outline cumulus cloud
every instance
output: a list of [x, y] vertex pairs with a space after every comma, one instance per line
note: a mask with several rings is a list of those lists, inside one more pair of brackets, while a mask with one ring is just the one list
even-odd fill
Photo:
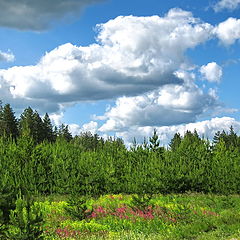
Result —
[[89, 121], [91, 122], [82, 125], [82, 128], [80, 125], [76, 124], [69, 124], [69, 128], [73, 136], [78, 135], [79, 135], [83, 132], [91, 132], [93, 134], [97, 133], [98, 127], [98, 123], [94, 121]]
[[116, 105], [107, 111], [104, 116], [107, 121], [99, 130], [103, 132], [110, 131], [122, 131], [132, 126], [165, 126], [176, 125], [184, 123], [195, 122], [198, 116], [217, 107], [218, 105], [216, 96], [210, 91], [209, 93], [205, 93], [193, 83], [193, 76], [191, 74], [183, 72], [178, 72], [177, 74], [179, 78], [183, 78], [184, 82], [182, 85], [177, 85], [171, 84], [163, 86], [158, 89], [136, 97], [122, 97], [116, 100]]
[[222, 75], [222, 70], [221, 66], [219, 66], [216, 62], [212, 62], [205, 65], [201, 66], [200, 71], [204, 79], [208, 80], [210, 82], [220, 82]]
[[49, 28], [52, 22], [62, 19], [67, 16], [72, 16], [77, 14], [85, 7], [90, 4], [100, 2], [103, 0], [0, 0], [0, 26], [5, 27], [13, 28], [23, 30], [29, 30], [40, 31]]
[[60, 126], [62, 123], [62, 119], [64, 115], [63, 112], [59, 112], [57, 113], [53, 113], [49, 115], [49, 116], [51, 120], [55, 126]]
[[182, 65], [186, 64], [185, 53], [187, 49], [192, 48], [204, 42], [213, 37], [213, 26], [193, 17], [191, 13], [178, 9], [171, 9], [164, 17], [154, 16], [148, 17], [120, 16], [103, 24], [98, 25], [99, 32], [97, 38], [97, 43], [84, 47], [77, 47], [69, 43], [61, 46], [46, 54], [37, 65], [29, 66], [19, 66], [0, 70], [0, 81], [5, 83], [2, 90], [6, 92], [13, 101], [30, 101], [34, 104], [41, 106], [51, 103], [49, 112], [59, 111], [59, 104], [89, 100], [95, 100], [115, 98], [123, 95], [128, 96], [132, 96], [144, 93], [155, 89], [166, 84], [182, 84], [182, 80], [174, 74]]
[[220, 0], [220, 1], [216, 3], [213, 7], [213, 8], [215, 12], [219, 12], [226, 9], [229, 10], [233, 11], [233, 10], [237, 9], [240, 5], [240, 0]]
[[13, 53], [9, 52], [4, 52], [0, 51], [0, 62], [4, 61], [7, 62], [13, 62], [15, 59], [15, 55], [14, 57]]
[[235, 41], [240, 39], [240, 19], [232, 18], [228, 18], [227, 20], [219, 24], [215, 29], [215, 33], [220, 40], [223, 44], [228, 45], [233, 44]]
[[239, 133], [240, 129], [240, 122], [233, 118], [227, 117], [220, 118], [212, 118], [211, 120], [201, 121], [193, 123], [177, 125], [173, 126], [154, 127], [150, 126], [142, 127], [133, 126], [126, 131], [119, 132], [118, 131], [116, 135], [123, 138], [127, 145], [132, 143], [134, 136], [140, 144], [142, 143], [145, 136], [147, 138], [152, 136], [154, 128], [156, 128], [160, 140], [162, 145], [168, 145], [170, 141], [176, 132], [181, 133], [182, 137], [187, 130], [192, 131], [197, 130], [199, 136], [207, 138], [211, 140], [216, 132], [224, 130], [229, 131], [230, 126], [233, 126], [235, 132]]

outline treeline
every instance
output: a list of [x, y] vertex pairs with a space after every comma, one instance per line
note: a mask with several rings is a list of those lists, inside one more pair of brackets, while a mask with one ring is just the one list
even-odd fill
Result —
[[[19, 120], [14, 120], [16, 128], [10, 128], [6, 116], [6, 105], [2, 109], [1, 114], [2, 126], [6, 126], [5, 130], [1, 126], [0, 149], [0, 195], [11, 192], [16, 192], [36, 194], [68, 194], [75, 193], [83, 195], [96, 195], [111, 193], [169, 193], [198, 192], [224, 194], [240, 193], [240, 138], [231, 126], [228, 132], [217, 132], [212, 142], [200, 137], [196, 131], [192, 132], [188, 131], [182, 136], [176, 132], [167, 149], [161, 146], [156, 130], [150, 138], [140, 145], [134, 144], [128, 150], [122, 140], [111, 138], [104, 140], [96, 134], [94, 135], [88, 132], [74, 137], [67, 137], [61, 133], [61, 127], [56, 132], [51, 124], [50, 120], [46, 121], [47, 117], [42, 118], [37, 117], [37, 112], [29, 109], [24, 111]], [[32, 112], [31, 119], [35, 125], [37, 121], [42, 124], [36, 126], [44, 126], [41, 131], [45, 134], [40, 136], [40, 131], [36, 134], [37, 129], [31, 128], [30, 121], [27, 121], [26, 112]], [[43, 131], [47, 125], [48, 121], [48, 131]], [[12, 134], [16, 129], [17, 135]]]
[[0, 135], [8, 138], [10, 137], [16, 140], [20, 136], [25, 134], [29, 134], [31, 136], [35, 143], [40, 143], [46, 140], [51, 142], [55, 141], [57, 137], [62, 137], [69, 141], [73, 138], [68, 128], [68, 125], [63, 124], [58, 127], [52, 125], [51, 121], [47, 112], [42, 119], [39, 114], [35, 109], [35, 111], [30, 107], [26, 108], [21, 115], [19, 119], [17, 119], [13, 110], [9, 103], [3, 106], [0, 100]]

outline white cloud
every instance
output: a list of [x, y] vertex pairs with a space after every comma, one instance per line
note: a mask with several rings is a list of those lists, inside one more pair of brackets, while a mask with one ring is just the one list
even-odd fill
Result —
[[209, 93], [205, 93], [193, 83], [193, 76], [191, 74], [184, 72], [178, 72], [177, 74], [179, 78], [183, 78], [184, 83], [180, 85], [172, 84], [166, 85], [148, 93], [134, 97], [122, 97], [116, 100], [116, 105], [107, 111], [104, 116], [107, 121], [99, 130], [103, 132], [112, 131], [122, 131], [132, 126], [167, 126], [180, 124], [184, 123], [195, 122], [198, 116], [206, 112], [214, 109], [218, 106], [217, 99], [215, 92], [211, 91]]
[[19, 29], [22, 30], [29, 30], [40, 31], [49, 28], [51, 24], [55, 21], [56, 22], [69, 16], [73, 16], [77, 14], [88, 5], [94, 3], [100, 2], [103, 0], [0, 0], [0, 26]]
[[240, 0], [220, 0], [220, 1], [216, 3], [213, 7], [213, 8], [215, 12], [219, 12], [225, 9], [233, 11], [233, 10], [237, 9], [240, 5]]
[[15, 55], [14, 57], [13, 53], [9, 52], [4, 52], [0, 51], [0, 62], [3, 61], [9, 62], [13, 62], [15, 59]]
[[81, 131], [81, 129], [80, 125], [76, 124], [69, 124], [68, 127], [69, 125], [69, 129], [72, 135], [73, 136], [80, 135]]
[[227, 20], [219, 24], [214, 30], [217, 36], [221, 41], [223, 44], [228, 45], [233, 44], [235, 41], [240, 39], [240, 19], [232, 18], [228, 18]]
[[54, 113], [49, 115], [49, 116], [51, 120], [55, 126], [60, 126], [62, 123], [62, 119], [64, 115], [63, 116], [63, 112], [59, 112], [61, 113]]
[[152, 136], [154, 128], [156, 128], [158, 133], [161, 144], [167, 146], [175, 133], [179, 133], [183, 136], [186, 131], [188, 130], [193, 132], [196, 129], [200, 137], [204, 136], [205, 138], [212, 139], [216, 132], [224, 130], [229, 131], [230, 126], [233, 126], [235, 132], [240, 133], [240, 122], [233, 118], [227, 117], [220, 118], [213, 118], [210, 120], [202, 121], [194, 123], [185, 124], [173, 126], [155, 127], [157, 126], [151, 127], [152, 126], [144, 127], [138, 127], [134, 126], [130, 128], [126, 131], [118, 132], [117, 136], [123, 138], [127, 145], [131, 144], [134, 136], [140, 144], [143, 142], [144, 137], [148, 138]]
[[97, 132], [98, 128], [98, 123], [93, 121], [88, 122], [90, 123], [83, 124], [82, 129], [83, 132], [87, 132], [89, 131], [94, 134], [95, 133]]
[[30, 66], [14, 67], [7, 69], [0, 70], [0, 84], [5, 84], [1, 91], [5, 91], [8, 95], [9, 102], [22, 102], [25, 104], [38, 106], [37, 109], [44, 108], [44, 112], [48, 106], [48, 112], [58, 112], [61, 104], [89, 100], [96, 100], [114, 98], [124, 95], [128, 96], [132, 96], [153, 90], [166, 84], [181, 84], [181, 80], [173, 73], [187, 63], [185, 60], [185, 51], [198, 45], [206, 41], [213, 36], [213, 26], [207, 23], [203, 23], [198, 19], [194, 18], [191, 13], [178, 9], [172, 9], [163, 17], [156, 16], [148, 17], [121, 16], [107, 22], [98, 26], [99, 32], [97, 37], [98, 43], [83, 47], [77, 47], [69, 43], [61, 46], [46, 54], [37, 65]]
[[206, 65], [201, 66], [200, 71], [203, 76], [203, 78], [209, 81], [210, 82], [220, 82], [223, 73], [222, 72], [222, 67], [220, 66], [215, 62], [211, 62]]
[[89, 121], [91, 122], [82, 125], [82, 128], [80, 125], [76, 124], [69, 124], [69, 128], [73, 136], [78, 135], [79, 135], [83, 132], [91, 132], [93, 134], [97, 133], [98, 127], [98, 123], [93, 121]]

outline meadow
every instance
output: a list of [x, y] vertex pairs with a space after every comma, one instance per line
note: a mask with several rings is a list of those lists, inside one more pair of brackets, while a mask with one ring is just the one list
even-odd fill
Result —
[[[238, 195], [226, 196], [221, 196], [209, 194], [189, 193], [183, 194], [159, 195], [124, 195], [120, 194], [114, 195], [106, 195], [95, 198], [79, 196], [51, 196], [36, 200], [31, 207], [30, 215], [19, 206], [22, 200], [18, 200], [17, 208], [14, 212], [12, 219], [12, 224], [9, 231], [11, 239], [87, 239], [113, 239], [134, 239], [165, 240], [184, 239], [211, 240], [218, 239], [231, 240], [240, 239], [240, 199]], [[41, 225], [37, 224], [37, 209], [41, 212], [42, 216]], [[30, 223], [31, 227], [31, 232], [26, 225]]]

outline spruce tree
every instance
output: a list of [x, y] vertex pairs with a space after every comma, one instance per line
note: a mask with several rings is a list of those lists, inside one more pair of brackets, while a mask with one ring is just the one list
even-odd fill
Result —
[[25, 130], [26, 132], [26, 129], [29, 129], [30, 135], [36, 143], [39, 143], [43, 141], [44, 137], [44, 128], [42, 120], [37, 111], [33, 111], [31, 107], [27, 107], [21, 115], [20, 118], [19, 127], [20, 125], [20, 132], [22, 135]]
[[171, 140], [169, 145], [172, 151], [178, 150], [176, 149], [180, 146], [182, 139], [179, 133], [175, 133], [174, 137], [171, 139], [173, 140]]
[[164, 151], [164, 147], [161, 147], [160, 144], [159, 136], [157, 135], [157, 131], [158, 130], [154, 129], [153, 136], [149, 138], [150, 145], [149, 146], [150, 150], [154, 151], [152, 152], [156, 152], [160, 155], [158, 156], [162, 156], [162, 155]]
[[153, 136], [149, 138], [150, 146], [150, 150], [151, 148], [154, 152], [155, 151], [159, 148], [160, 142], [158, 138], [159, 138], [157, 134], [157, 130], [155, 129], [154, 128]]
[[34, 120], [34, 113], [31, 107], [27, 107], [29, 108], [26, 108], [23, 112], [20, 117], [19, 124], [19, 128], [21, 135], [27, 130], [25, 129], [29, 129], [31, 137], [32, 135], [33, 137]]
[[5, 135], [6, 137], [10, 137], [10, 136], [15, 139], [17, 138], [18, 134], [18, 123], [13, 111], [10, 105], [11, 104], [7, 104], [2, 108], [1, 106], [0, 121], [0, 134], [1, 136]]
[[220, 131], [217, 131], [214, 136], [213, 139], [213, 144], [215, 145], [220, 141], [221, 133]]
[[54, 141], [54, 137], [53, 126], [49, 117], [48, 113], [46, 113], [43, 119], [43, 127], [44, 139], [45, 139], [51, 142]]
[[34, 140], [38, 143], [42, 142], [44, 139], [44, 127], [43, 122], [38, 112], [35, 110], [33, 114], [33, 121], [34, 119], [33, 126], [33, 136]]
[[68, 125], [62, 124], [61, 124], [58, 130], [58, 137], [63, 138], [68, 141], [72, 140], [72, 136], [69, 130]]
[[238, 137], [233, 128], [233, 125], [232, 127], [231, 125], [230, 130], [228, 137], [228, 147], [230, 147], [234, 148], [238, 147]]

